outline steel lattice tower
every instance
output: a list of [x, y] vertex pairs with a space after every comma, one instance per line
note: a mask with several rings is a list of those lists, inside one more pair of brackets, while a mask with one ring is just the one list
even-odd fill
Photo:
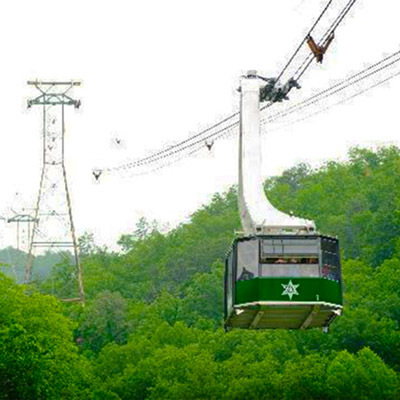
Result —
[[25, 282], [31, 282], [36, 249], [53, 249], [58, 251], [65, 257], [70, 258], [72, 249], [74, 269], [68, 273], [68, 284], [77, 283], [77, 296], [73, 295], [65, 301], [84, 301], [84, 290], [82, 276], [82, 270], [79, 258], [78, 245], [73, 220], [70, 195], [67, 182], [65, 163], [65, 106], [73, 106], [77, 109], [81, 104], [80, 100], [73, 99], [70, 94], [73, 88], [80, 85], [78, 81], [62, 82], [54, 82], [28, 81], [28, 85], [34, 86], [40, 93], [36, 98], [28, 100], [28, 108], [37, 105], [41, 106], [43, 114], [42, 141], [42, 165], [39, 189], [35, 210], [34, 224], [30, 242], [27, 262], [25, 272]]

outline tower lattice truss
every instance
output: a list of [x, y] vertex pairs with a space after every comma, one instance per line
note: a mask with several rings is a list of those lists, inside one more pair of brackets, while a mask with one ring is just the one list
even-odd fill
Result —
[[42, 140], [42, 166], [39, 190], [35, 211], [35, 221], [31, 238], [27, 263], [25, 273], [25, 281], [30, 283], [35, 275], [34, 271], [35, 257], [48, 251], [58, 254], [58, 274], [54, 274], [55, 283], [58, 295], [65, 300], [74, 301], [84, 301], [84, 291], [82, 277], [82, 271], [79, 258], [78, 246], [73, 219], [70, 194], [68, 186], [65, 162], [65, 107], [71, 105], [78, 109], [81, 101], [72, 99], [70, 93], [74, 86], [80, 85], [78, 82], [36, 82], [27, 82], [34, 86], [40, 93], [38, 97], [28, 101], [28, 108], [37, 105], [41, 106], [43, 119]]

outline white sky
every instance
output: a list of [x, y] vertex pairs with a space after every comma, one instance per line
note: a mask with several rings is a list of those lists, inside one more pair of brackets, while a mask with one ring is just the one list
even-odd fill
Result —
[[[84, 85], [75, 91], [75, 97], [83, 100], [81, 111], [67, 110], [67, 168], [72, 195], [75, 224], [78, 232], [93, 231], [99, 244], [113, 245], [121, 234], [131, 232], [140, 215], [172, 226], [182, 221], [200, 206], [209, 201], [213, 193], [225, 190], [237, 180], [237, 151], [235, 139], [216, 142], [212, 156], [204, 154], [149, 175], [138, 177], [110, 176], [95, 185], [91, 173], [92, 168], [112, 166], [150, 153], [189, 136], [237, 110], [239, 97], [236, 92], [239, 76], [249, 69], [256, 69], [268, 76], [277, 75], [327, 1], [314, 0], [268, 1], [263, 0], [141, 1], [15, 1], [0, 4], [0, 32], [2, 39], [2, 94], [0, 98], [0, 183], [1, 187], [0, 212], [17, 203], [15, 193], [27, 204], [34, 204], [39, 182], [41, 113], [39, 107], [26, 111], [26, 99], [34, 94], [26, 84], [27, 79], [81, 79]], [[397, 95], [400, 85], [398, 79], [361, 97], [284, 130], [266, 136], [264, 142], [264, 176], [277, 174], [301, 161], [317, 164], [326, 159], [343, 159], [349, 147], [359, 144], [368, 146], [391, 143], [399, 144]], [[358, 1], [338, 32], [323, 66], [313, 63], [302, 84], [303, 88], [291, 97], [291, 101], [300, 100], [399, 49], [398, 24], [400, 2]], [[14, 228], [0, 222], [0, 247], [15, 243]], [[122, 138], [124, 145], [121, 150], [111, 144], [114, 137]], [[345, 1], [337, 0], [338, 11]]]

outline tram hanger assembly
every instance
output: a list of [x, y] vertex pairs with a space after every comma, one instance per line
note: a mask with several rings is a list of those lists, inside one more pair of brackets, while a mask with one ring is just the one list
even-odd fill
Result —
[[326, 330], [335, 318], [342, 313], [342, 288], [339, 246], [337, 238], [319, 234], [313, 221], [288, 215], [274, 208], [265, 195], [261, 170], [260, 104], [265, 98], [265, 79], [261, 79], [253, 70], [241, 79], [240, 94], [241, 98], [239, 152], [239, 176], [238, 201], [243, 234], [235, 239], [226, 260], [225, 271], [225, 330], [234, 328], [255, 329], [301, 329], [319, 327]]

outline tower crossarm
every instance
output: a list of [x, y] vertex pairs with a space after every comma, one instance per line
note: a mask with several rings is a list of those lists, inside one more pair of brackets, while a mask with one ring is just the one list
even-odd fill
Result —
[[71, 97], [64, 94], [55, 94], [49, 93], [51, 94], [43, 94], [33, 99], [28, 100], [28, 109], [34, 105], [72, 105], [76, 108], [79, 108], [81, 104], [81, 101], [72, 99]]
[[81, 104], [81, 100], [76, 100], [67, 94], [74, 86], [80, 86], [82, 82], [78, 81], [27, 81], [28, 85], [33, 86], [40, 92], [40, 95], [32, 99], [28, 99], [28, 109], [34, 105], [72, 105], [76, 108], [79, 108]]

